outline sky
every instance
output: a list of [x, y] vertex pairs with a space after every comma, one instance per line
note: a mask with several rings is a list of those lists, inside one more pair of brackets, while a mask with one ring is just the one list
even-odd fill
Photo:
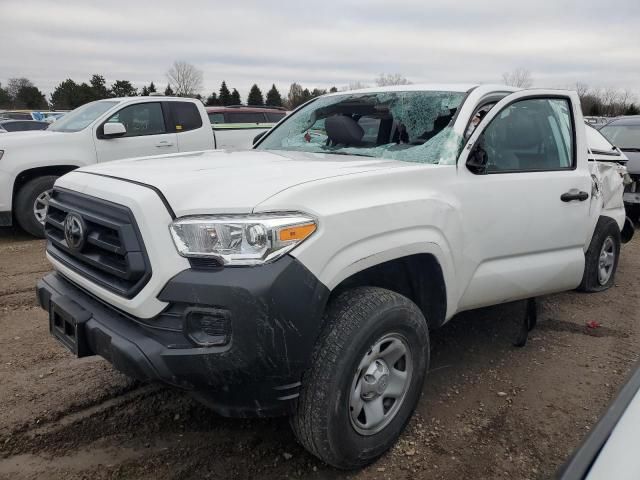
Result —
[[87, 82], [93, 73], [103, 74], [109, 84], [118, 79], [129, 80], [139, 88], [152, 81], [164, 90], [167, 83], [166, 73], [175, 59], [189, 62], [204, 72], [203, 96], [218, 90], [222, 79], [244, 97], [254, 82], [265, 92], [274, 82], [284, 96], [293, 81], [309, 88], [341, 87], [356, 82], [373, 85], [380, 73], [399, 73], [414, 83], [501, 83], [502, 73], [519, 68], [529, 69], [536, 87], [571, 88], [578, 81], [594, 87], [631, 89], [640, 101], [640, 0], [490, 0], [486, 1], [426, 0], [328, 0], [305, 2], [298, 0], [253, 1], [159, 0], [24, 0], [20, 2], [0, 0], [0, 82], [4, 84], [11, 77], [27, 77], [48, 96], [64, 78]]

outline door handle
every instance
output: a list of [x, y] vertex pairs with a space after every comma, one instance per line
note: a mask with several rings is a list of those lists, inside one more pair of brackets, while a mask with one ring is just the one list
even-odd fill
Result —
[[587, 192], [581, 191], [577, 189], [571, 189], [570, 191], [562, 194], [560, 198], [563, 202], [570, 202], [576, 200], [581, 201], [585, 201], [589, 198], [589, 194]]
[[157, 147], [169, 147], [173, 146], [173, 144], [168, 142], [161, 142], [155, 145]]

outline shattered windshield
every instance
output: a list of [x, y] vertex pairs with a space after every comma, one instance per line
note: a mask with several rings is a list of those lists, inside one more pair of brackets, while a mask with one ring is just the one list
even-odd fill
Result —
[[354, 155], [431, 164], [455, 164], [463, 138], [452, 130], [452, 120], [465, 95], [461, 92], [405, 91], [401, 92], [347, 93], [342, 95], [322, 97], [311, 103], [292, 115], [264, 139], [256, 148], [260, 150], [281, 150]]

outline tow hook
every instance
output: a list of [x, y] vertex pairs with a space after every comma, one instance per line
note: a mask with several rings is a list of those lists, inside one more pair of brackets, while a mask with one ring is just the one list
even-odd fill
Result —
[[621, 242], [624, 244], [628, 243], [633, 237], [635, 232], [635, 226], [632, 220], [626, 216], [624, 226], [621, 232]]

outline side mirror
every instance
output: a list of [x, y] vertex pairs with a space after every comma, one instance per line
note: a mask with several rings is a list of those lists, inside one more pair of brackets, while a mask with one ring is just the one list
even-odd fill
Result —
[[115, 138], [123, 136], [127, 133], [126, 127], [122, 123], [118, 122], [111, 123], [105, 123], [103, 127], [103, 138]]
[[472, 173], [477, 174], [487, 174], [488, 157], [487, 153], [480, 144], [476, 144], [473, 149], [470, 153], [467, 159], [466, 166]]
[[254, 137], [253, 141], [253, 145], [255, 145], [267, 132], [267, 130], [261, 132]]

